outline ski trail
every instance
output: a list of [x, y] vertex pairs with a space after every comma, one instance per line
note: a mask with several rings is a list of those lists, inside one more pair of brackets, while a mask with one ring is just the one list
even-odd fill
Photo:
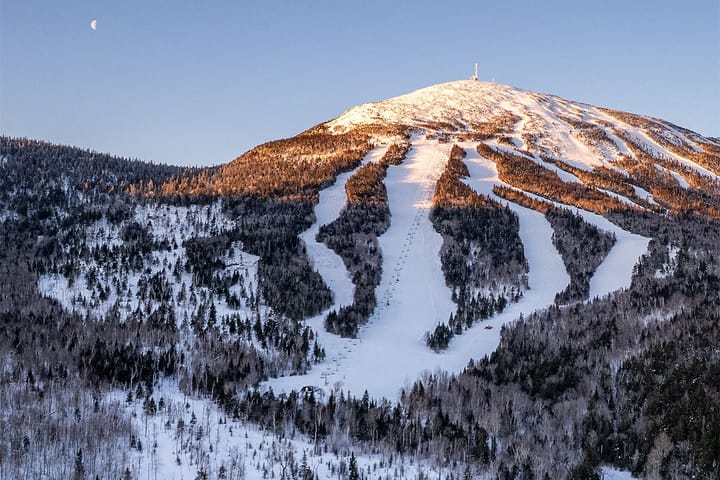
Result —
[[600, 215], [575, 208], [571, 209], [584, 218], [585, 221], [601, 229], [615, 234], [616, 242], [606, 257], [596, 270], [590, 280], [589, 298], [602, 297], [612, 292], [630, 287], [634, 268], [640, 257], [646, 253], [650, 239], [646, 237], [629, 232], [619, 227]]
[[381, 159], [388, 147], [384, 146], [372, 149], [363, 160], [362, 164], [354, 170], [340, 174], [333, 185], [320, 191], [318, 203], [314, 210], [316, 219], [312, 226], [300, 235], [312, 264], [321, 276], [326, 284], [333, 292], [333, 306], [329, 309], [337, 309], [341, 306], [353, 304], [354, 285], [342, 260], [338, 255], [323, 243], [315, 240], [321, 226], [328, 224], [337, 219], [346, 203], [345, 185], [347, 181], [359, 168], [370, 162], [376, 162]]
[[[528, 262], [528, 282], [529, 288], [518, 303], [509, 303], [503, 312], [476, 324], [459, 336], [454, 337], [447, 351], [442, 355], [448, 358], [442, 363], [444, 368], [455, 371], [459, 371], [466, 366], [470, 358], [478, 359], [493, 352], [499, 344], [501, 328], [504, 324], [554, 304], [555, 295], [569, 284], [570, 278], [566, 271], [564, 262], [552, 242], [553, 229], [542, 213], [510, 203], [510, 207], [519, 219], [519, 235], [523, 244], [525, 256]], [[480, 157], [475, 148], [475, 144], [464, 143], [459, 145], [465, 148], [467, 155], [464, 160], [470, 173], [470, 177], [462, 180], [477, 192], [506, 203], [492, 193], [493, 186], [503, 184], [499, 179], [495, 163]]]
[[[390, 228], [378, 239], [383, 255], [383, 277], [376, 291], [379, 306], [366, 324], [360, 327], [357, 339], [345, 339], [326, 333], [322, 324], [324, 314], [307, 322], [318, 332], [320, 342], [326, 350], [327, 359], [304, 375], [272, 379], [264, 385], [284, 393], [310, 384], [325, 389], [338, 389], [360, 397], [366, 389], [372, 397], [396, 399], [402, 388], [411, 384], [425, 371], [441, 370], [459, 372], [473, 359], [478, 359], [493, 352], [499, 344], [501, 327], [507, 323], [554, 304], [555, 295], [566, 287], [570, 280], [561, 257], [552, 243], [553, 229], [541, 213], [511, 203], [510, 208], [519, 216], [520, 234], [529, 266], [528, 281], [530, 288], [519, 302], [508, 305], [503, 312], [475, 325], [454, 338], [445, 352], [435, 353], [425, 345], [424, 335], [440, 322], [445, 322], [456, 307], [444, 280], [439, 253], [443, 238], [434, 230], [429, 217], [435, 185], [447, 162], [450, 146], [414, 137], [412, 148], [403, 164], [389, 169], [385, 180], [392, 218]], [[591, 288], [591, 295], [617, 290], [629, 281], [634, 260], [646, 246], [646, 239], [603, 224], [601, 228], [616, 232], [618, 242], [596, 273]], [[478, 192], [496, 198], [492, 192], [493, 185], [501, 184], [494, 163], [479, 156], [473, 143], [460, 144], [467, 150], [466, 163], [471, 175], [465, 182]], [[339, 291], [339, 286], [332, 282], [335, 291]], [[327, 281], [335, 282], [330, 274]]]
[[[627, 231], [619, 227], [600, 215], [591, 212], [555, 202], [550, 202], [560, 207], [568, 208], [579, 215], [587, 222], [605, 231], [614, 233], [616, 237], [616, 242], [606, 257], [596, 270], [591, 278], [590, 285], [589, 298], [600, 297], [621, 289], [629, 288], [631, 282], [634, 266], [642, 255], [646, 253], [650, 239]], [[493, 162], [480, 157], [472, 144], [467, 143], [463, 145], [468, 155], [465, 160], [471, 173], [471, 180], [466, 182], [480, 193], [491, 196], [505, 203], [505, 199], [498, 199], [492, 192], [492, 186], [496, 184], [510, 186], [499, 180], [496, 167]], [[519, 214], [521, 207], [509, 202], [510, 208]], [[550, 200], [525, 192], [528, 196], [545, 201]], [[523, 239], [527, 255], [528, 243]], [[522, 236], [522, 217], [521, 219], [521, 238]], [[553, 252], [557, 252], [553, 246]], [[479, 182], [476, 176], [481, 179]]]
[[[329, 333], [325, 328], [324, 321], [330, 310], [337, 310], [343, 305], [350, 305], [353, 301], [354, 285], [342, 260], [336, 253], [324, 244], [316, 240], [320, 227], [334, 221], [339, 215], [346, 203], [345, 185], [350, 177], [360, 168], [370, 162], [378, 162], [387, 151], [388, 145], [374, 147], [366, 156], [358, 167], [352, 171], [338, 175], [334, 184], [319, 192], [319, 201], [314, 210], [316, 219], [312, 226], [300, 235], [305, 247], [312, 266], [316, 269], [333, 293], [333, 304], [318, 315], [306, 320], [306, 324], [316, 333], [318, 343], [325, 348], [326, 360], [312, 369], [311, 373], [317, 377], [332, 370], [333, 363], [337, 362], [350, 341]], [[305, 376], [292, 376], [271, 379], [264, 385], [285, 390], [285, 385], [289, 384], [296, 389], [308, 384], [305, 380], [296, 383]], [[321, 385], [321, 381], [316, 378], [312, 384]]]
[[[438, 254], [443, 240], [428, 219], [436, 182], [443, 171], [449, 155], [450, 145], [442, 145], [428, 140], [414, 138], [413, 146], [402, 165], [389, 167], [385, 181], [392, 218], [390, 228], [378, 239], [383, 256], [383, 277], [376, 291], [378, 307], [367, 323], [359, 329], [358, 339], [343, 339], [334, 335], [322, 334], [320, 340], [328, 355], [324, 364], [316, 366], [306, 375], [273, 379], [266, 383], [275, 390], [286, 391], [308, 385], [320, 386], [326, 389], [336, 387], [360, 396], [366, 389], [375, 397], [396, 398], [403, 384], [414, 380], [439, 357], [425, 346], [423, 335], [441, 321], [446, 321], [456, 307], [452, 301], [450, 289], [445, 285]], [[324, 331], [321, 324], [318, 333]]]
[[[402, 165], [390, 168], [385, 181], [392, 215], [391, 227], [379, 239], [383, 255], [383, 278], [377, 289], [378, 307], [367, 324], [360, 328], [358, 339], [350, 340], [324, 334], [321, 341], [329, 354], [325, 364], [315, 367], [306, 375], [271, 380], [268, 384], [276, 390], [287, 391], [307, 385], [319, 386], [325, 389], [338, 388], [359, 396], [366, 390], [374, 397], [396, 398], [402, 388], [412, 383], [425, 371], [443, 370], [460, 372], [472, 358], [476, 359], [493, 352], [499, 342], [501, 325], [553, 303], [555, 294], [569, 283], [562, 260], [551, 242], [552, 230], [544, 216], [534, 211], [517, 206], [513, 207], [520, 218], [520, 232], [530, 267], [529, 281], [531, 288], [519, 303], [509, 305], [504, 312], [471, 328], [453, 340], [446, 352], [434, 353], [425, 344], [424, 335], [440, 322], [445, 322], [456, 308], [444, 279], [439, 254], [443, 239], [434, 229], [429, 219], [435, 185], [447, 162], [450, 146], [415, 137], [412, 149]], [[490, 192], [497, 179], [496, 171], [482, 164], [483, 160], [475, 153], [475, 163], [469, 161], [473, 175], [471, 186], [484, 193]]]

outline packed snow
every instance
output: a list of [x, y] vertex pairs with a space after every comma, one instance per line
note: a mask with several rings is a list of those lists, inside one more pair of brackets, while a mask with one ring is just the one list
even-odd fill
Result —
[[[401, 166], [390, 168], [385, 179], [393, 221], [387, 232], [379, 238], [384, 264], [383, 279], [377, 290], [379, 307], [367, 324], [360, 328], [358, 339], [344, 339], [326, 332], [322, 329], [323, 314], [308, 322], [320, 334], [319, 339], [327, 353], [327, 360], [304, 375], [271, 379], [266, 385], [276, 391], [287, 391], [311, 384], [325, 389], [338, 388], [360, 396], [366, 389], [372, 396], [396, 398], [401, 389], [414, 381], [422, 372], [438, 370], [461, 371], [469, 361], [490, 354], [498, 346], [501, 325], [553, 304], [555, 295], [566, 287], [569, 281], [562, 259], [552, 243], [552, 228], [541, 213], [513, 204], [509, 205], [520, 219], [520, 234], [529, 266], [529, 290], [517, 304], [510, 304], [504, 312], [474, 326], [462, 335], [455, 337], [446, 351], [437, 354], [425, 346], [424, 334], [449, 317], [456, 307], [444, 279], [438, 254], [443, 240], [433, 228], [428, 216], [435, 184], [447, 161], [450, 146], [415, 137], [409, 155]], [[648, 239], [625, 231], [598, 215], [575, 209], [588, 222], [616, 235], [617, 242], [591, 279], [590, 298], [602, 296], [630, 285], [634, 266], [647, 249]], [[480, 193], [496, 198], [492, 192], [493, 185], [501, 184], [494, 163], [477, 155], [474, 144], [464, 143], [470, 178], [465, 182]], [[340, 211], [342, 199], [335, 195], [321, 195], [320, 211]], [[336, 285], [332, 279], [336, 272], [324, 276], [334, 290]], [[314, 260], [318, 264], [328, 264], [327, 259]], [[336, 202], [334, 206], [321, 204]]]

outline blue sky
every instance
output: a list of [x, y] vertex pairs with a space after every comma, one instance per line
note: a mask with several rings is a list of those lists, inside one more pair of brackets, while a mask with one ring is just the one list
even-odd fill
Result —
[[[152, 161], [188, 165], [212, 165], [227, 162], [258, 143], [294, 135], [357, 104], [387, 98], [441, 82], [468, 78], [476, 61], [480, 64], [480, 78], [607, 107], [658, 116], [707, 135], [720, 136], [720, 3], [716, 0], [678, 1], [451, 1], [278, 1], [0, 0], [0, 131], [5, 134], [50, 140]], [[90, 30], [91, 19], [97, 19], [97, 31]]]

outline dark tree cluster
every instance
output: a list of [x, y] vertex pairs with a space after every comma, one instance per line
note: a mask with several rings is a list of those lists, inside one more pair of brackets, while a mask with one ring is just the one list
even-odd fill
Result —
[[439, 324], [434, 331], [427, 333], [426, 343], [435, 350], [446, 348], [453, 335], [460, 334], [479, 320], [486, 319], [498, 312], [502, 312], [509, 301], [516, 302], [522, 296], [522, 288], [526, 288], [527, 263], [519, 233], [518, 217], [507, 208], [487, 197], [477, 193], [460, 180], [470, 175], [463, 161], [465, 150], [453, 145], [446, 168], [437, 183], [430, 217], [434, 227], [444, 238], [440, 253], [442, 267], [446, 282], [453, 290], [453, 299], [459, 305], [456, 313], [450, 317], [447, 324]]
[[[126, 388], [131, 395], [150, 395], [157, 379], [176, 375], [187, 392], [205, 392], [221, 402], [269, 376], [304, 372], [312, 362], [325, 356], [312, 331], [297, 320], [329, 304], [331, 293], [309, 266], [296, 235], [312, 222], [312, 206], [307, 203], [242, 199], [225, 204], [226, 211], [240, 213], [236, 229], [188, 239], [184, 244], [185, 261], [168, 264], [165, 253], [178, 248], [172, 232], [155, 239], [150, 225], [134, 219], [138, 206], [151, 210], [161, 207], [146, 197], [180, 169], [118, 159], [82, 150], [29, 141], [2, 138], [0, 196], [4, 198], [0, 236], [0, 356], [2, 364], [14, 366], [11, 377], [0, 372], [1, 415], [11, 415], [13, 428], [0, 441], [0, 472], [4, 472], [6, 453], [15, 450], [16, 434], [35, 404], [49, 412], [78, 411], [75, 423], [37, 420], [38, 429], [25, 429], [26, 441], [56, 452], [71, 444], [82, 445], [85, 473], [113, 475], [114, 468], [97, 459], [103, 449], [117, 441], [125, 447], [130, 428], [120, 407], [106, 407], [98, 399], [96, 412], [104, 412], [107, 425], [117, 426], [117, 430], [95, 436], [101, 444], [82, 436], [85, 431], [101, 431], [98, 415], [87, 414], [85, 406], [69, 407], [89, 395], [101, 397], [111, 388]], [[240, 272], [226, 273], [223, 259], [239, 240], [260, 256], [263, 264], [281, 271], [267, 273], [260, 265], [261, 284], [270, 300], [286, 307], [276, 317], [258, 309], [259, 292], [230, 293], [230, 288], [242, 282]], [[69, 314], [56, 303], [38, 295], [38, 275], [62, 274], [70, 285], [82, 279], [88, 298], [73, 301], [86, 314]], [[252, 318], [219, 315], [213, 301], [218, 297], [228, 299], [228, 305], [253, 307]], [[129, 276], [137, 277], [137, 307], [130, 311], [125, 303]], [[187, 301], [194, 310], [185, 323], [178, 322], [174, 306]], [[186, 271], [192, 273], [194, 282], [176, 292], [174, 286]], [[94, 306], [108, 301], [111, 295], [119, 297], [105, 313], [93, 313]], [[272, 276], [295, 279], [273, 297], [273, 288], [279, 284]], [[19, 466], [31, 464], [30, 455], [15, 457]], [[43, 438], [41, 427], [57, 431], [59, 436]], [[214, 223], [218, 218], [191, 218], [189, 222]], [[22, 391], [27, 404], [14, 403]], [[151, 396], [146, 397], [147, 411], [153, 411]], [[196, 289], [209, 286], [209, 297]], [[115, 230], [116, 240], [106, 241]]]
[[[459, 417], [452, 411], [456, 402], [436, 397], [434, 392], [429, 390], [427, 380], [417, 380], [399, 402], [392, 403], [384, 399], [380, 401], [370, 398], [366, 393], [360, 398], [347, 396], [341, 391], [331, 391], [328, 398], [321, 403], [312, 392], [302, 395], [294, 391], [287, 395], [277, 396], [271, 391], [263, 393], [256, 390], [248, 392], [246, 396], [227, 406], [229, 412], [239, 418], [245, 418], [282, 436], [291, 431], [298, 430], [317, 442], [327, 441], [330, 436], [343, 431], [349, 440], [398, 454], [437, 459], [439, 464], [459, 469], [467, 464], [485, 467], [494, 459], [496, 451], [488, 433], [477, 419]], [[339, 453], [338, 449], [331, 447], [335, 453]]]
[[406, 157], [411, 147], [411, 143], [407, 140], [392, 143], [385, 152], [379, 163], [384, 166], [396, 166], [402, 164]]
[[516, 124], [522, 119], [515, 114], [506, 111], [487, 122], [471, 123], [468, 129], [472, 132], [467, 139], [469, 140], [484, 141], [498, 136], [512, 134], [515, 130]]
[[[60, 145], [24, 138], [15, 138], [3, 136], [0, 139], [0, 157], [6, 159], [2, 166], [3, 175], [0, 179], [4, 201], [11, 201], [14, 193], [24, 190], [37, 190], [41, 187], [51, 185], [57, 200], [61, 200], [68, 187], [73, 190], [112, 193], [118, 191], [129, 191], [131, 184], [137, 188], [141, 185], [159, 185], [176, 175], [189, 174], [195, 170], [123, 158], [80, 148]], [[69, 182], [65, 185], [58, 183], [62, 178]]]
[[179, 175], [166, 182], [160, 188], [160, 194], [167, 196], [187, 195], [192, 196], [229, 196], [246, 197], [251, 196], [280, 198], [296, 200], [316, 201], [317, 191], [333, 182], [338, 173], [357, 167], [371, 147], [367, 133], [354, 131], [338, 134], [331, 133], [327, 128], [320, 125], [291, 138], [265, 143], [252, 149], [231, 162], [212, 171], [203, 171], [193, 175]]
[[313, 203], [299, 201], [266, 199], [255, 197], [227, 199], [226, 210], [229, 216], [235, 219], [237, 229], [232, 238], [242, 241], [244, 250], [260, 257], [258, 272], [261, 291], [264, 299], [276, 312], [296, 320], [317, 314], [331, 304], [332, 294], [318, 273], [312, 267], [298, 235], [312, 225]]
[[597, 268], [602, 262], [616, 242], [614, 235], [603, 231], [584, 221], [582, 217], [568, 209], [557, 207], [549, 202], [531, 197], [520, 191], [502, 186], [496, 186], [492, 189], [496, 195], [525, 207], [533, 209], [544, 214], [553, 229], [553, 243], [560, 254], [570, 277], [570, 283], [566, 289], [556, 295], [555, 303], [562, 304], [583, 300], [588, 297], [591, 278]]
[[[605, 113], [629, 125], [640, 128], [654, 141], [669, 151], [706, 168], [717, 175], [720, 175], [720, 142], [711, 143], [713, 138], [706, 139], [697, 133], [662, 120], [620, 111], [608, 109], [600, 109]], [[698, 148], [693, 148], [684, 139], [694, 142]], [[685, 139], [676, 134], [673, 130], [684, 135]]]
[[[642, 188], [652, 192], [654, 200], [674, 214], [684, 214], [688, 213], [704, 215], [716, 219], [720, 218], [720, 182], [711, 179], [684, 165], [673, 159], [659, 157], [646, 146], [626, 135], [616, 132], [625, 141], [634, 158], [624, 158], [618, 165], [628, 171]], [[690, 188], [680, 185], [671, 171], [687, 182]]]
[[[460, 375], [439, 374], [422, 378], [406, 391], [397, 405], [358, 400], [334, 392], [326, 404], [310, 398], [298, 409], [295, 397], [277, 398], [271, 393], [253, 393], [236, 404], [236, 414], [275, 428], [296, 428], [317, 439], [336, 431], [329, 425], [337, 425], [358, 442], [383, 442], [386, 437], [395, 451], [429, 456], [446, 466], [466, 464], [481, 471], [489, 461], [500, 478], [598, 478], [600, 464], [612, 464], [646, 476], [714, 478], [718, 474], [717, 411], [720, 392], [717, 387], [718, 357], [715, 346], [720, 339], [719, 295], [720, 289], [719, 224], [699, 218], [670, 218], [649, 213], [613, 213], [613, 221], [638, 234], [653, 234], [650, 250], [639, 266], [630, 289], [605, 298], [561, 308], [552, 307], [515, 323], [503, 330], [500, 347], [489, 357], [473, 363]], [[658, 270], [669, 260], [668, 246], [680, 247], [671, 275], [657, 275]], [[390, 415], [388, 437], [377, 421]], [[483, 441], [465, 443], [478, 431]]]
[[570, 283], [566, 289], [556, 295], [556, 303], [562, 304], [582, 300], [588, 297], [590, 286], [590, 280], [596, 269], [600, 265], [616, 242], [615, 235], [605, 232], [586, 222], [578, 215], [567, 209], [552, 207], [545, 215], [553, 229], [552, 240], [563, 260], [570, 278]]
[[605, 167], [597, 167], [591, 171], [580, 169], [560, 160], [556, 160], [546, 157], [542, 157], [545, 162], [551, 163], [561, 169], [572, 174], [586, 184], [592, 187], [610, 191], [626, 197], [644, 208], [658, 212], [662, 212], [663, 208], [658, 204], [654, 204], [638, 196], [634, 190], [632, 180], [615, 170]]

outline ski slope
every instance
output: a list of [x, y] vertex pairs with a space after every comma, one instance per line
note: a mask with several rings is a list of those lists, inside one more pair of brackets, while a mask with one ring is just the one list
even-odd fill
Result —
[[[596, 270], [590, 281], [590, 287], [589, 298], [601, 297], [618, 290], [628, 288], [631, 282], [634, 267], [642, 255], [647, 252], [649, 238], [626, 231], [599, 215], [585, 210], [555, 202], [550, 202], [559, 207], [568, 208], [580, 216], [587, 222], [602, 230], [615, 234], [616, 242], [606, 257]], [[501, 185], [513, 188], [499, 179], [495, 163], [482, 157], [477, 153], [476, 144], [462, 143], [461, 146], [465, 148], [466, 154], [465, 162], [472, 177], [464, 182], [477, 191], [505, 203], [506, 201], [495, 196], [492, 192], [493, 185]], [[519, 215], [524, 209], [510, 202], [510, 208]], [[530, 197], [545, 201], [550, 200], [525, 192]], [[526, 242], [523, 237], [523, 243], [527, 252], [528, 247], [532, 246], [532, 242]]]
[[[305, 245], [308, 256], [311, 260], [313, 266], [333, 292], [333, 304], [328, 310], [338, 310], [341, 306], [353, 304], [354, 286], [341, 258], [325, 244], [316, 240], [320, 227], [334, 221], [339, 215], [346, 202], [345, 186], [349, 178], [364, 165], [370, 162], [378, 162], [387, 150], [388, 145], [377, 147], [371, 150], [356, 169], [339, 175], [332, 186], [320, 191], [319, 201], [314, 210], [316, 219], [311, 228], [303, 232], [300, 236]], [[323, 319], [328, 312], [323, 312]]]
[[[529, 281], [531, 289], [519, 303], [509, 305], [503, 313], [473, 327], [454, 340], [446, 351], [436, 354], [425, 345], [424, 334], [449, 318], [456, 308], [443, 276], [439, 255], [442, 239], [428, 219], [436, 180], [442, 174], [451, 146], [415, 137], [412, 148], [403, 164], [389, 169], [386, 182], [392, 218], [391, 227], [379, 239], [383, 254], [384, 268], [383, 278], [377, 290], [379, 307], [367, 324], [360, 328], [358, 339], [343, 339], [317, 330], [328, 359], [305, 375], [273, 379], [266, 383], [276, 391], [288, 391], [308, 385], [341, 389], [361, 396], [366, 389], [374, 397], [396, 398], [402, 387], [412, 383], [424, 371], [442, 370], [461, 371], [472, 358], [479, 358], [492, 352], [499, 342], [500, 327], [505, 323], [553, 303], [555, 294], [566, 286], [569, 280], [562, 260], [552, 244], [552, 228], [540, 213], [521, 207], [514, 207], [520, 218], [520, 232], [530, 267]], [[478, 177], [477, 188], [481, 191], [491, 190], [494, 180]]]
[[[344, 339], [326, 332], [323, 325], [325, 313], [308, 321], [318, 333], [320, 342], [326, 350], [327, 360], [306, 374], [272, 379], [265, 384], [277, 392], [285, 392], [311, 385], [326, 389], [340, 389], [361, 396], [366, 390], [374, 397], [396, 398], [403, 387], [409, 385], [425, 371], [444, 370], [460, 372], [469, 361], [492, 353], [499, 343], [501, 327], [506, 323], [553, 304], [556, 293], [563, 290], [570, 280], [561, 257], [552, 243], [552, 229], [543, 214], [511, 203], [510, 208], [519, 216], [520, 233], [529, 267], [528, 282], [530, 288], [518, 303], [508, 305], [502, 313], [476, 325], [452, 340], [448, 349], [436, 354], [425, 345], [424, 335], [439, 323], [446, 321], [456, 308], [444, 279], [439, 254], [443, 239], [434, 229], [428, 217], [436, 182], [443, 171], [451, 146], [415, 136], [410, 152], [402, 165], [389, 168], [385, 181], [392, 218], [388, 231], [379, 238], [383, 259], [383, 278], [377, 289], [378, 307], [367, 324], [361, 327], [357, 339]], [[590, 298], [601, 296], [629, 286], [634, 265], [647, 249], [648, 239], [625, 231], [595, 213], [577, 210], [586, 221], [616, 235], [617, 242], [591, 279]], [[303, 236], [312, 260], [334, 293], [336, 306], [352, 301], [352, 286], [340, 259], [323, 245], [311, 246], [319, 224], [333, 220], [339, 213], [346, 199], [338, 192], [348, 178], [344, 177], [322, 194], [316, 212], [319, 221]], [[461, 143], [467, 154], [465, 161], [471, 176], [464, 181], [476, 191], [502, 201], [492, 193], [493, 186], [501, 184], [494, 162], [479, 156], [473, 143]], [[379, 158], [377, 149], [369, 155]]]

